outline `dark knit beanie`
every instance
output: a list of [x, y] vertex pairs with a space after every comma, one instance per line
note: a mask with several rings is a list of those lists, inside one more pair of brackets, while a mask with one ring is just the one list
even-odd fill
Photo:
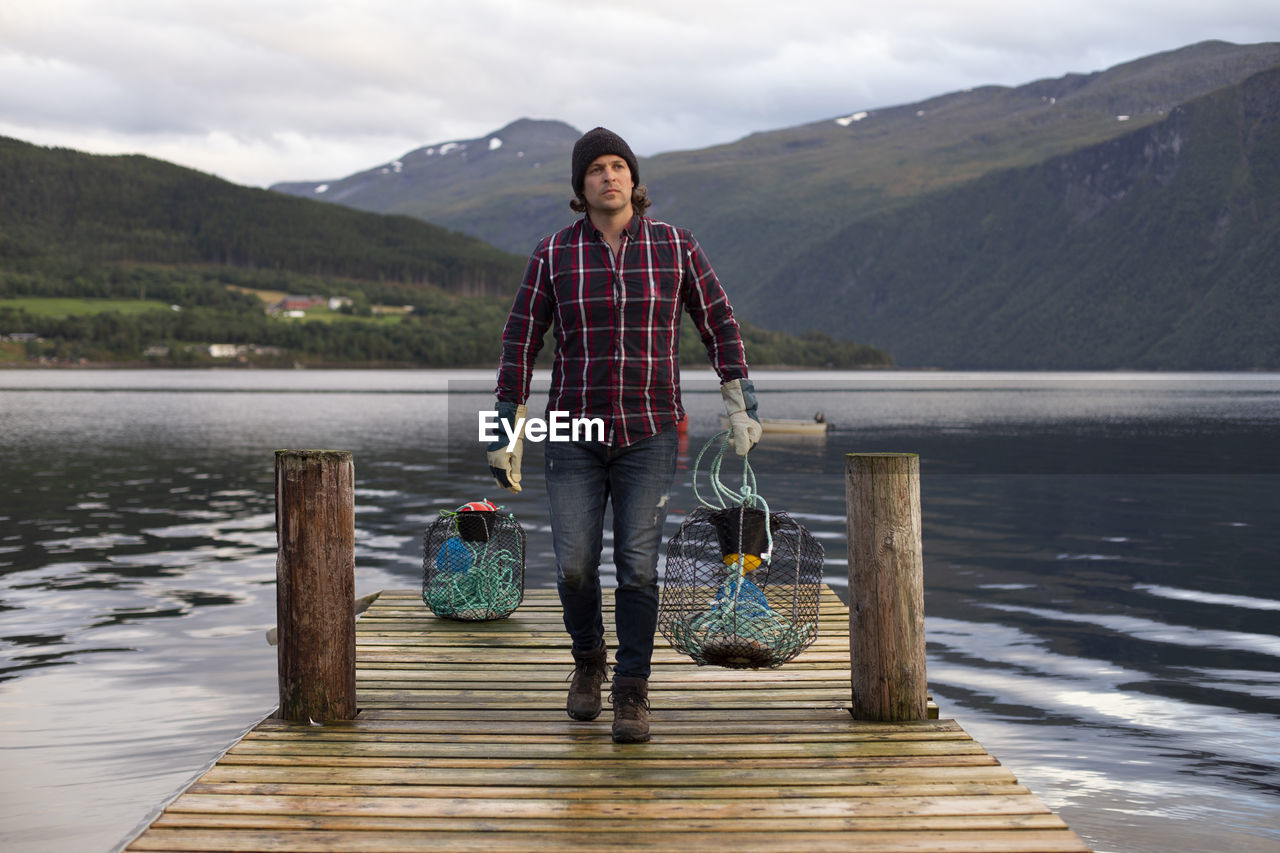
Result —
[[575, 144], [572, 153], [572, 167], [571, 184], [576, 195], [582, 195], [586, 170], [595, 159], [603, 155], [610, 154], [622, 157], [628, 164], [634, 184], [639, 184], [638, 164], [635, 156], [626, 142], [619, 136], [603, 127], [597, 127], [585, 133]]

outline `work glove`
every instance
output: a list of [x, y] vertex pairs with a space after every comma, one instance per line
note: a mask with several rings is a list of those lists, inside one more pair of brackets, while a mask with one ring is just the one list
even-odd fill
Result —
[[[500, 487], [515, 494], [521, 493], [521, 466], [523, 450], [523, 426], [528, 411], [525, 405], [499, 401], [496, 406], [500, 424], [499, 437], [487, 446], [487, 457], [491, 473]], [[521, 429], [513, 443], [509, 436], [515, 432], [518, 423]]]
[[722, 385], [720, 389], [730, 423], [730, 440], [736, 453], [740, 456], [745, 456], [761, 437], [762, 429], [757, 412], [757, 400], [752, 381], [744, 378], [733, 380]]

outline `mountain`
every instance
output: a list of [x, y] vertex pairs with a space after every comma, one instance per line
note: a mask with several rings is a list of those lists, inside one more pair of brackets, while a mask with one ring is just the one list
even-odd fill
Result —
[[525, 264], [522, 258], [498, 250], [478, 239], [412, 218], [365, 213], [338, 206], [322, 205], [263, 190], [242, 187], [206, 174], [142, 156], [96, 156], [65, 149], [51, 149], [0, 136], [0, 260], [7, 267], [49, 258], [93, 264], [121, 261], [189, 264], [210, 263], [252, 269], [278, 269], [309, 274], [433, 286], [464, 295], [512, 293]]
[[571, 215], [566, 204], [572, 196], [567, 177], [571, 148], [581, 132], [561, 122], [521, 119], [485, 137], [441, 143], [416, 149], [395, 160], [338, 180], [275, 184], [271, 189], [279, 192], [381, 213], [406, 214], [478, 236], [495, 245], [527, 256], [541, 237], [564, 224]]
[[1165, 118], [1111, 140], [1029, 166], [1002, 170], [847, 225], [814, 247], [805, 260], [753, 293], [743, 311], [772, 305], [766, 294], [784, 291], [795, 306], [776, 326], [833, 329], [889, 350], [901, 364], [944, 364], [956, 367], [1234, 369], [1280, 367], [1280, 65], [1170, 110]]
[[[702, 242], [743, 318], [783, 330], [816, 329], [885, 346], [901, 364], [961, 367], [1255, 367], [1280, 365], [1280, 356], [1257, 309], [1272, 306], [1265, 284], [1280, 277], [1269, 212], [1276, 196], [1266, 171], [1275, 111], [1269, 99], [1280, 44], [1238, 45], [1209, 41], [1088, 74], [1074, 74], [1015, 87], [986, 86], [891, 108], [859, 110], [802, 126], [752, 135], [735, 143], [641, 159], [640, 169], [658, 217], [690, 227]], [[478, 235], [513, 252], [527, 253], [538, 237], [568, 222], [568, 159], [578, 131], [556, 122], [520, 121], [487, 137], [420, 149], [398, 162], [336, 182], [280, 185], [272, 189], [417, 216]], [[1157, 226], [1168, 212], [1185, 212], [1168, 231]], [[1214, 338], [1237, 324], [1241, 335]], [[1191, 262], [1190, 245], [1208, 247]]]

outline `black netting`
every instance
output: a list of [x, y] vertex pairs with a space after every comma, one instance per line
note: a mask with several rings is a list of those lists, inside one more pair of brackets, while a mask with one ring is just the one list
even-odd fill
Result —
[[691, 512], [667, 546], [665, 572], [659, 610], [659, 628], [674, 648], [692, 657], [696, 663], [735, 668], [779, 667], [811, 644], [817, 635], [819, 598], [824, 554], [821, 546], [806, 529], [782, 512], [768, 513], [767, 531], [764, 510], [737, 505], [722, 509], [699, 507]]
[[504, 618], [516, 609], [523, 599], [526, 543], [526, 533], [512, 515], [492, 510], [462, 510], [444, 513], [425, 530], [422, 593], [424, 602], [437, 616], [464, 621], [484, 621]]

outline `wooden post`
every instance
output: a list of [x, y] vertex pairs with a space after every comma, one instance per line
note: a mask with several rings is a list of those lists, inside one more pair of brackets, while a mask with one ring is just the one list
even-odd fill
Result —
[[277, 583], [278, 669], [280, 704], [278, 717], [295, 722], [349, 720], [356, 717], [354, 582], [354, 465], [349, 451], [280, 451], [275, 452], [276, 522], [278, 542]]
[[927, 719], [927, 710], [919, 465], [917, 454], [872, 453], [846, 455], [846, 476], [852, 712], [856, 719], [888, 722]]

